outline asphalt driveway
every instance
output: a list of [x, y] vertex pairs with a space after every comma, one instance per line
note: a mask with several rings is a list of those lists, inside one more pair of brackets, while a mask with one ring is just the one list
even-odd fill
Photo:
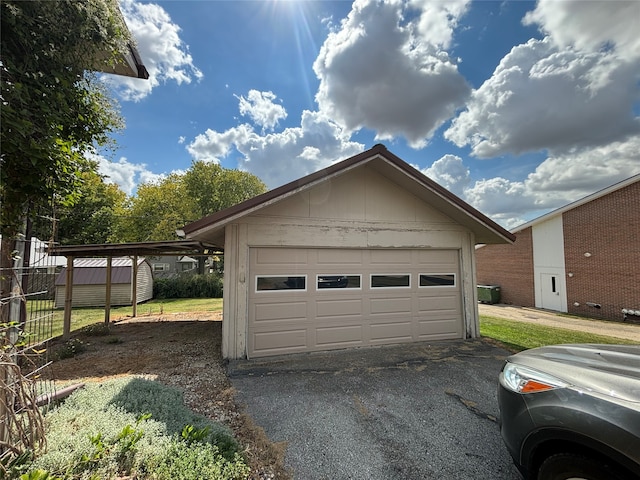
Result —
[[230, 362], [229, 373], [239, 401], [246, 405], [247, 411], [274, 442], [287, 442], [286, 463], [296, 479], [377, 479], [384, 480], [421, 479], [472, 479], [515, 480], [519, 477], [501, 440], [497, 420], [496, 379], [507, 352], [481, 340], [427, 343], [271, 358], [266, 360]]

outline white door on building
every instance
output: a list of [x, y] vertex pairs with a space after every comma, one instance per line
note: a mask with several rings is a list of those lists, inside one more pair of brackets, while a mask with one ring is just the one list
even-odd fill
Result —
[[540, 273], [541, 303], [540, 308], [558, 311], [564, 311], [567, 309], [563, 307], [563, 296], [564, 286], [562, 282], [563, 277], [561, 275], [549, 273]]

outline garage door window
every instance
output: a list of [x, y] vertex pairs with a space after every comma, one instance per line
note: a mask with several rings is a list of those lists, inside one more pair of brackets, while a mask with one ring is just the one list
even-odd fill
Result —
[[371, 274], [370, 280], [371, 288], [406, 288], [410, 287], [410, 274]]
[[316, 285], [318, 290], [331, 289], [361, 289], [361, 275], [336, 275], [332, 274], [330, 275], [318, 275]]
[[264, 291], [295, 290], [306, 291], [306, 276], [281, 276], [256, 276], [256, 292]]
[[451, 273], [447, 274], [419, 274], [419, 287], [446, 287], [455, 286], [456, 282], [455, 275], [456, 274]]

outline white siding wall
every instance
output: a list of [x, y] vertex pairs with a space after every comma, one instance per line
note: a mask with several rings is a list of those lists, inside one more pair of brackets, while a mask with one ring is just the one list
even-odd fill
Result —
[[137, 304], [153, 298], [153, 277], [150, 265], [146, 261], [141, 263], [138, 267], [137, 278]]
[[[73, 298], [72, 307], [82, 307], [105, 306], [106, 302], [106, 285], [73, 285]], [[153, 298], [153, 277], [150, 265], [145, 261], [138, 266], [137, 281], [138, 279], [137, 292], [137, 304]], [[130, 282], [126, 284], [113, 284], [111, 292], [111, 306], [127, 305], [131, 305], [132, 293], [132, 286]], [[66, 285], [62, 285], [56, 286], [55, 307], [60, 308], [64, 307]]]
[[[106, 285], [73, 285], [73, 296], [72, 307], [84, 307], [105, 306], [106, 300]], [[111, 306], [126, 305], [131, 305], [131, 284], [116, 284], [112, 285], [111, 296]], [[66, 286], [56, 286], [56, 300], [55, 304], [56, 308], [63, 308], [65, 299]]]

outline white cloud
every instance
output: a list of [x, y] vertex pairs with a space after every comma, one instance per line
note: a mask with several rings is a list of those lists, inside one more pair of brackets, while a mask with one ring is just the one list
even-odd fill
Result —
[[208, 130], [203, 134], [198, 135], [186, 148], [196, 160], [219, 162], [235, 151], [241, 155], [238, 161], [238, 167], [259, 177], [269, 188], [273, 188], [328, 166], [333, 162], [344, 159], [364, 150], [364, 145], [350, 141], [338, 125], [317, 112], [304, 111], [302, 115], [301, 126], [285, 129], [281, 132], [264, 135], [257, 134], [249, 124], [243, 124], [222, 132]]
[[186, 140], [186, 137], [184, 136], [179, 136], [178, 141], [179, 144], [184, 144]]
[[572, 201], [625, 179], [640, 173], [640, 136], [636, 136], [626, 141], [612, 143], [604, 146], [549, 157], [542, 163], [527, 178], [526, 182], [531, 185], [531, 189], [542, 196], [549, 192], [555, 193], [564, 201]]
[[633, 105], [639, 98], [638, 84], [640, 65], [624, 61], [608, 53], [581, 53], [570, 49], [559, 51], [550, 39], [533, 40], [513, 48], [502, 60], [490, 79], [474, 92], [466, 110], [459, 115], [445, 133], [445, 137], [459, 146], [470, 145], [474, 155], [484, 158], [511, 153], [517, 154], [546, 149], [552, 152], [560, 152], [575, 148], [592, 147], [622, 140], [640, 132], [640, 122], [633, 112]]
[[470, 173], [468, 168], [463, 164], [463, 160], [458, 156], [447, 154], [436, 161], [429, 167], [421, 170], [425, 175], [458, 196], [462, 196], [464, 191], [468, 186], [470, 182]]
[[614, 51], [617, 56], [626, 59], [636, 59], [640, 57], [640, 37], [639, 33], [640, 3], [636, 0], [594, 0], [590, 1], [578, 0], [539, 0], [534, 11], [528, 13], [522, 21], [527, 25], [538, 24], [543, 32], [550, 36], [557, 45], [562, 48], [572, 46], [578, 49], [593, 52], [605, 49]]
[[347, 18], [343, 20], [339, 30], [331, 32], [325, 41], [314, 64], [314, 70], [320, 81], [316, 99], [323, 114], [337, 122], [348, 132], [368, 128], [376, 131], [376, 139], [381, 140], [403, 136], [414, 149], [423, 147], [439, 126], [450, 118], [464, 103], [470, 91], [469, 86], [443, 48], [449, 47], [458, 18], [466, 11], [467, 2], [414, 1], [410, 2], [356, 0]]
[[470, 0], [449, 0], [445, 2], [430, 0], [408, 0], [408, 7], [411, 9], [418, 9], [420, 14], [416, 29], [416, 34], [425, 45], [433, 45], [445, 49], [450, 48], [453, 38], [453, 34], [458, 22], [458, 19], [466, 13]]
[[132, 195], [139, 184], [154, 182], [165, 177], [165, 175], [158, 175], [148, 170], [146, 164], [138, 164], [130, 163], [125, 157], [121, 157], [118, 162], [112, 162], [105, 158], [99, 155], [94, 155], [90, 158], [98, 162], [98, 172], [107, 177], [105, 181], [109, 183], [115, 183], [128, 195]]
[[508, 228], [512, 227], [532, 219], [531, 215], [543, 214], [552, 209], [561, 207], [632, 176], [640, 173], [640, 137], [635, 137], [625, 142], [615, 142], [605, 146], [548, 157], [523, 181], [512, 181], [499, 177], [477, 181], [463, 192], [465, 200], [481, 211]]
[[224, 132], [219, 132], [209, 129], [202, 134], [197, 135], [192, 143], [188, 144], [186, 148], [191, 155], [197, 160], [220, 163], [221, 159], [225, 158], [231, 151], [234, 145], [239, 144], [241, 145], [249, 143], [249, 139], [253, 137], [258, 137], [251, 126], [247, 124], [243, 124], [229, 129]]
[[135, 40], [143, 63], [146, 67], [150, 75], [148, 80], [136, 79], [111, 75], [104, 75], [105, 79], [109, 84], [113, 85], [120, 96], [125, 100], [139, 101], [149, 95], [154, 88], [168, 81], [175, 81], [179, 86], [183, 83], [190, 83], [193, 79], [200, 80], [203, 76], [202, 72], [195, 66], [186, 46], [180, 37], [180, 27], [173, 22], [168, 14], [161, 6], [151, 3], [143, 4], [133, 0], [120, 0], [120, 7], [129, 28]]
[[239, 110], [241, 115], [248, 116], [258, 125], [264, 129], [268, 130], [272, 130], [278, 125], [279, 121], [287, 117], [287, 113], [284, 107], [273, 102], [278, 97], [270, 91], [262, 92], [251, 89], [246, 98], [242, 96], [236, 96], [239, 100]]

